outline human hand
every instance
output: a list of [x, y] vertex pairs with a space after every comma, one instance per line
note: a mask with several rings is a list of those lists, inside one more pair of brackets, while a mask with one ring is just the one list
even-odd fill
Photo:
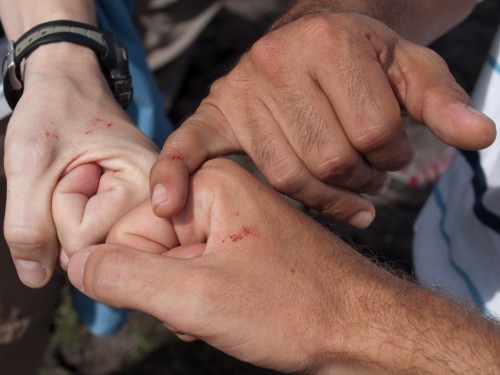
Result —
[[[326, 290], [321, 285], [340, 275], [329, 268], [336, 254], [331, 247], [340, 247], [332, 237], [326, 236], [326, 230], [289, 205], [279, 196], [229, 161], [214, 160], [207, 163], [191, 177], [189, 196], [185, 208], [171, 220], [159, 218], [152, 213], [149, 203], [131, 212], [111, 232], [106, 245], [101, 245], [79, 252], [70, 260], [68, 272], [71, 281], [91, 297], [113, 306], [140, 309], [156, 317], [182, 338], [193, 337], [204, 340], [215, 347], [245, 361], [283, 371], [303, 371], [322, 366], [323, 338], [337, 336], [327, 324], [336, 303], [333, 289], [325, 299]], [[88, 258], [84, 273], [81, 269], [83, 258]], [[349, 270], [349, 263], [343, 270]], [[290, 312], [292, 306], [297, 311]]]
[[400, 107], [404, 107], [413, 117], [424, 123], [441, 139], [450, 145], [466, 149], [478, 149], [489, 145], [496, 135], [493, 122], [472, 109], [466, 94], [456, 83], [443, 60], [430, 50], [407, 41], [375, 19], [353, 13], [344, 12], [303, 16], [276, 29], [259, 40], [228, 75], [216, 81], [197, 111], [168, 139], [150, 177], [154, 208], [158, 215], [166, 217], [180, 210], [185, 200], [188, 177], [204, 160], [223, 154], [245, 151], [252, 158], [264, 175], [276, 189], [301, 201], [325, 214], [359, 227], [366, 227], [374, 217], [374, 206], [359, 193], [378, 194], [387, 183], [385, 171], [400, 169], [412, 159], [413, 149], [402, 125]]
[[[42, 47], [34, 52], [27, 61], [25, 76], [25, 91], [14, 111], [7, 130], [4, 161], [8, 187], [4, 229], [4, 233], [21, 279], [27, 286], [42, 287], [50, 278], [60, 255], [63, 268], [69, 254], [86, 246], [103, 242], [115, 222], [149, 196], [147, 185], [149, 171], [157, 155], [157, 150], [151, 141], [136, 128], [126, 114], [117, 104], [101, 72], [94, 52], [84, 47], [62, 43]], [[44, 58], [49, 52], [52, 56], [49, 66]], [[71, 64], [67, 60], [68, 53], [72, 53]]]
[[149, 201], [132, 211], [114, 227], [105, 245], [98, 245], [78, 252], [70, 260], [68, 274], [72, 283], [90, 297], [112, 306], [139, 309], [154, 316], [184, 340], [201, 339], [232, 356], [259, 366], [286, 372], [315, 374], [338, 373], [346, 374], [403, 373], [474, 373], [481, 369], [497, 369], [499, 331], [493, 323], [460, 304], [456, 304], [413, 283], [402, 280], [381, 269], [292, 206], [240, 168], [225, 159], [206, 162], [191, 178], [187, 203], [179, 214], [169, 220], [153, 215]]

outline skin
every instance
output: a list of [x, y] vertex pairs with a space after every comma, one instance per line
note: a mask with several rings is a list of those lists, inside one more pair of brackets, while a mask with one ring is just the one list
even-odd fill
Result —
[[[147, 187], [148, 173], [159, 151], [150, 140], [136, 128], [128, 116], [117, 104], [100, 69], [96, 54], [88, 48], [63, 42], [45, 45], [38, 48], [25, 60], [24, 73], [25, 90], [9, 121], [5, 142], [5, 170], [8, 186], [4, 228], [4, 233], [21, 281], [31, 287], [41, 287], [47, 283], [58, 263], [65, 267], [68, 255], [86, 246], [103, 242], [116, 221], [147, 198], [149, 194]], [[9, 39], [17, 39], [23, 32], [40, 23], [57, 19], [65, 19], [95, 24], [95, 12], [92, 1], [4, 1], [0, 2], [1, 20]]]
[[[496, 129], [491, 121], [468, 107], [468, 98], [452, 78], [442, 60], [430, 51], [401, 38], [381, 20], [411, 40], [426, 42], [463, 19], [472, 7], [473, 1], [376, 1], [299, 1], [251, 49], [228, 75], [215, 82], [209, 95], [197, 111], [168, 141], [150, 176], [153, 207], [157, 215], [168, 217], [181, 209], [186, 199], [188, 177], [206, 159], [230, 152], [247, 152], [276, 189], [300, 200], [326, 214], [364, 228], [375, 218], [374, 206], [360, 193], [379, 194], [387, 185], [386, 171], [400, 168], [411, 160], [413, 150], [401, 124], [400, 105], [425, 123], [443, 140], [452, 145], [470, 149], [485, 147], [493, 141]], [[5, 154], [8, 191], [4, 230], [20, 278], [27, 286], [38, 287], [48, 282], [59, 258], [64, 268], [67, 257], [82, 247], [102, 241], [118, 218], [148, 196], [143, 180], [157, 154], [154, 146], [133, 127], [129, 119], [115, 103], [99, 71], [95, 56], [88, 49], [66, 43], [55, 43], [38, 48], [25, 62], [25, 92], [8, 126]], [[0, 5], [3, 25], [9, 38], [16, 39], [35, 24], [55, 19], [67, 19], [95, 24], [95, 12], [92, 1], [49, 0], [44, 2], [1, 0]], [[58, 111], [47, 111], [56, 103]], [[414, 20], [426, 22], [419, 28]], [[394, 14], [402, 20], [396, 24]], [[40, 92], [51, 94], [42, 98]]]
[[285, 372], [316, 374], [408, 374], [423, 373], [430, 374], [497, 373], [500, 369], [500, 331], [498, 326], [469, 307], [459, 304], [410, 282], [399, 279], [362, 256], [320, 225], [288, 204], [281, 197], [236, 165], [226, 160], [213, 160], [205, 164], [190, 178], [187, 205], [172, 219], [162, 219], [154, 215], [148, 203], [133, 211], [115, 226], [108, 239], [108, 243], [83, 250], [71, 258], [68, 270], [71, 282], [89, 296], [112, 306], [139, 309], [154, 316], [185, 340], [200, 339], [229, 354], [252, 364]]
[[494, 122], [470, 107], [468, 96], [456, 83], [443, 60], [433, 52], [416, 43], [427, 43], [463, 19], [473, 7], [474, 1], [299, 1], [243, 56], [233, 70], [215, 82], [198, 109], [167, 141], [151, 173], [150, 181], [153, 207], [157, 215], [167, 217], [182, 209], [186, 197], [188, 176], [206, 160], [221, 155], [238, 152], [247, 152], [275, 189], [299, 200], [321, 212], [359, 227], [367, 227], [375, 216], [374, 206], [360, 193], [377, 194], [383, 192], [388, 183], [386, 172], [402, 168], [412, 160], [414, 151], [402, 124], [401, 107], [427, 126], [442, 140], [450, 145], [466, 149], [480, 149], [492, 143], [496, 135]]

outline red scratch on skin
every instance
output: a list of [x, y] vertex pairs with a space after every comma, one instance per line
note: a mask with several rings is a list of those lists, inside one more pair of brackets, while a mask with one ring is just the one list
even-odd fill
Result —
[[57, 133], [53, 133], [49, 132], [46, 128], [44, 131], [44, 136], [47, 138], [52, 138], [56, 140], [59, 140], [59, 135]]
[[[241, 240], [250, 235], [254, 235], [257, 233], [256, 232], [255, 228], [251, 228], [249, 227], [243, 226], [239, 233], [228, 236], [231, 242], [236, 242]], [[224, 239], [222, 242], [224, 243]]]
[[179, 153], [175, 153], [177, 154], [172, 155], [172, 158], [171, 159], [175, 161], [183, 161], [184, 159], [183, 155]]
[[247, 236], [255, 233], [255, 229], [246, 227], [243, 227], [242, 230], [243, 235]]
[[231, 235], [230, 238], [232, 242], [236, 242], [243, 239], [243, 236], [240, 234], [234, 234], [236, 235]]
[[107, 121], [99, 118], [96, 119], [96, 124], [94, 125], [97, 125], [97, 123], [100, 123], [104, 125], [109, 128], [113, 126], [112, 122]]

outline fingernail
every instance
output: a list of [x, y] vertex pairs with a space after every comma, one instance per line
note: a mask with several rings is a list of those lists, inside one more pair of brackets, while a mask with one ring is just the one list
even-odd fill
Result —
[[374, 219], [375, 216], [369, 211], [361, 211], [351, 217], [348, 221], [349, 224], [355, 227], [364, 229], [370, 225]]
[[85, 266], [90, 254], [89, 250], [82, 250], [73, 255], [70, 260], [68, 267], [68, 276], [72, 284], [78, 289], [83, 292], [84, 290], [84, 285], [83, 281]]
[[45, 282], [47, 277], [47, 271], [45, 267], [40, 263], [36, 261], [20, 259], [16, 259], [15, 262], [17, 272], [19, 277], [24, 284], [30, 287], [38, 287], [42, 286]]
[[167, 194], [167, 190], [164, 185], [159, 184], [154, 187], [154, 188], [152, 196], [152, 206], [155, 207], [166, 201], [168, 197]]

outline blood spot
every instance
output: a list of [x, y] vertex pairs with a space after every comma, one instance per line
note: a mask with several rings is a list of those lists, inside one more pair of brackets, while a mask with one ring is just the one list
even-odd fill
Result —
[[113, 126], [112, 122], [107, 121], [99, 118], [96, 119], [96, 124], [94, 125], [101, 124], [107, 127], [107, 128], [111, 128]]
[[243, 235], [247, 236], [253, 234], [255, 230], [251, 228], [245, 227], [243, 227], [242, 230]]
[[183, 155], [179, 153], [174, 153], [176, 154], [173, 154], [171, 159], [175, 161], [183, 161], [184, 159]]
[[256, 232], [254, 228], [243, 226], [239, 233], [234, 234], [229, 236], [230, 241], [232, 242], [236, 242], [241, 240], [250, 235], [254, 235]]
[[240, 234], [234, 234], [236, 235], [231, 235], [230, 238], [232, 242], [236, 242], [242, 240], [243, 238], [244, 237]]

